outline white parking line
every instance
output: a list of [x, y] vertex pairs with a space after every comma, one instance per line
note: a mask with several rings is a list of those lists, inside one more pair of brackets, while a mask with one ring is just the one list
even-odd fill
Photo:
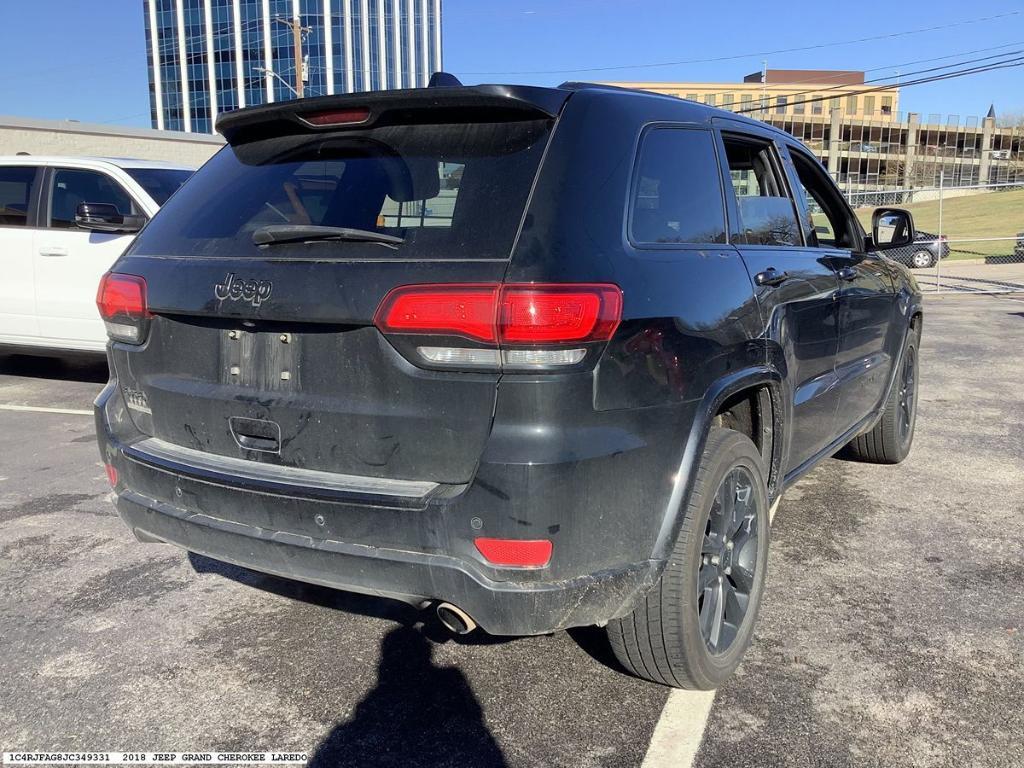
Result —
[[71, 415], [93, 416], [92, 410], [58, 408], [50, 407], [0, 404], [0, 410], [28, 412], [53, 413]]
[[690, 768], [699, 748], [716, 691], [694, 691], [674, 689], [670, 693], [654, 731], [651, 742], [641, 768]]
[[[700, 746], [715, 696], [716, 691], [695, 691], [674, 689], [670, 693], [657, 723], [641, 768], [691, 768]], [[782, 500], [781, 494], [769, 508], [769, 524], [773, 522]]]

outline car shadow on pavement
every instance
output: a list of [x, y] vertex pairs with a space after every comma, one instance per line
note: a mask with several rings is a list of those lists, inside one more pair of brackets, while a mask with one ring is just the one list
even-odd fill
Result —
[[496, 768], [507, 765], [503, 753], [484, 721], [482, 709], [463, 673], [455, 667], [439, 667], [432, 661], [433, 648], [422, 633], [411, 627], [401, 626], [390, 631], [383, 639], [375, 686], [357, 706], [353, 717], [335, 727], [314, 751], [308, 764], [312, 768], [358, 765], [403, 766], [492, 766]]
[[605, 629], [597, 626], [588, 626], [584, 627], [576, 627], [565, 630], [571, 639], [588, 655], [600, 664], [623, 675], [629, 674], [617, 660], [612, 649]]
[[308, 765], [314, 768], [356, 765], [393, 766], [506, 766], [504, 755], [484, 721], [482, 708], [464, 674], [456, 667], [438, 667], [433, 660], [433, 647], [439, 643], [484, 644], [511, 642], [516, 638], [497, 638], [478, 632], [465, 636], [454, 636], [431, 613], [395, 600], [345, 592], [260, 573], [189, 552], [189, 561], [196, 573], [212, 573], [252, 587], [317, 606], [398, 622], [382, 639], [376, 684], [356, 707], [352, 718], [335, 726], [312, 753]]
[[65, 357], [49, 357], [14, 354], [10, 355], [0, 355], [0, 374], [7, 375], [56, 380], [67, 380], [97, 383], [105, 383], [109, 378], [106, 358], [101, 355], [69, 355]]

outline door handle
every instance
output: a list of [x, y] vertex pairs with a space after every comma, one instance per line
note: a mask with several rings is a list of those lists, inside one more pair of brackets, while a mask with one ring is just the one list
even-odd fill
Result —
[[837, 277], [842, 280], [847, 281], [851, 281], [857, 278], [858, 274], [856, 270], [852, 267], [848, 266], [837, 271]]
[[280, 452], [280, 446], [279, 442], [276, 438], [268, 437], [263, 437], [236, 433], [236, 438], [239, 445], [245, 449], [266, 452], [272, 452], [276, 453]]
[[260, 419], [255, 419], [244, 417], [230, 417], [229, 424], [232, 436], [240, 447], [247, 450], [274, 453], [280, 453], [281, 448], [280, 427], [276, 422]]
[[62, 257], [67, 256], [68, 252], [66, 248], [57, 246], [44, 246], [39, 251], [40, 255], [47, 257]]
[[769, 268], [755, 275], [755, 281], [758, 286], [774, 286], [780, 284], [789, 278], [788, 272], [784, 271], [780, 271], [773, 267]]

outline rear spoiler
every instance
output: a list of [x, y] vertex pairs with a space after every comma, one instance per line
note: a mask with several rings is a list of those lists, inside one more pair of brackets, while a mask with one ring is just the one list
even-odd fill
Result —
[[323, 96], [263, 105], [224, 113], [217, 120], [216, 129], [232, 145], [276, 137], [331, 132], [348, 129], [363, 129], [395, 124], [517, 121], [536, 119], [552, 119], [557, 116], [572, 91], [529, 86], [481, 85], [477, 86], [447, 86]]

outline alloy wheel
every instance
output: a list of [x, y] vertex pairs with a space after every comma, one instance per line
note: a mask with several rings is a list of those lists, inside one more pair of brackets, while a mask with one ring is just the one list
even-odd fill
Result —
[[916, 406], [916, 351], [912, 346], [907, 348], [900, 378], [898, 397], [898, 424], [900, 443], [904, 444], [909, 439], [914, 421], [914, 413]]
[[754, 493], [754, 478], [745, 467], [734, 467], [723, 479], [716, 493], [706, 524], [698, 567], [697, 602], [700, 629], [709, 651], [714, 655], [726, 653], [736, 637], [747, 614], [755, 581], [760, 531], [758, 524], [758, 494]]

